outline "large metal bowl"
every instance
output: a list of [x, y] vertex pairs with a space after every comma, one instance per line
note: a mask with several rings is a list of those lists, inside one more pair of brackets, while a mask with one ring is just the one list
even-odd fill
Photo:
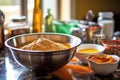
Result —
[[[15, 36], [10, 38], [5, 41], [5, 45], [10, 51], [14, 59], [18, 64], [31, 70], [34, 72], [47, 73], [52, 72], [64, 66], [65, 65], [72, 59], [76, 52], [77, 46], [79, 46], [81, 42], [81, 41], [82, 40], [77, 37], [71, 35], [51, 33], [29, 33], [31, 34], [26, 34]], [[40, 51], [28, 50], [24, 50], [17, 48], [17, 47], [22, 45], [33, 41], [40, 37], [49, 39], [57, 42], [68, 43], [72, 46], [71, 47], [67, 49], [63, 50], [55, 51]]]

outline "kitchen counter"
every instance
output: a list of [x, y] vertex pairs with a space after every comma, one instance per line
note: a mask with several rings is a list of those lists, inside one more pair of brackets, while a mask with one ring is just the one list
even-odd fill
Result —
[[[89, 65], [83, 65], [80, 60], [76, 62], [70, 62], [62, 68], [60, 69], [59, 70], [47, 75], [47, 76], [43, 78], [44, 77], [40, 78], [42, 77], [36, 77], [32, 75], [34, 73], [32, 73], [25, 68], [24, 68], [20, 66], [12, 59], [10, 59], [10, 56], [9, 58], [7, 52], [6, 55], [5, 59], [2, 59], [0, 62], [1, 63], [0, 68], [0, 80], [120, 80], [120, 64], [117, 70], [113, 73], [109, 75], [103, 75], [105, 76], [96, 74], [87, 66]], [[4, 54], [5, 54], [5, 52], [1, 53]]]

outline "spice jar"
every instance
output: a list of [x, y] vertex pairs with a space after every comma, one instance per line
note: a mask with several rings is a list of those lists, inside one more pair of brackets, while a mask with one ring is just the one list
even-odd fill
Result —
[[101, 27], [99, 26], [90, 26], [86, 28], [86, 33], [87, 41], [85, 42], [89, 43], [93, 43], [94, 41], [94, 35], [99, 34], [100, 34], [101, 30]]
[[6, 39], [10, 37], [22, 34], [25, 34], [30, 32], [30, 28], [27, 23], [26, 21], [26, 17], [24, 16], [19, 16], [12, 18], [10, 23], [5, 26], [5, 32], [4, 30], [5, 38]]
[[102, 41], [105, 40], [106, 40], [106, 38], [105, 34], [95, 34], [93, 37], [93, 43], [96, 44], [101, 44], [102, 46]]

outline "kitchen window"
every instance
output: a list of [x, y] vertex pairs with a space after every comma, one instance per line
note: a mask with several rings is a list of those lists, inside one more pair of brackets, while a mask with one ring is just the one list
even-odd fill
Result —
[[5, 16], [5, 25], [7, 22], [8, 24], [11, 17], [12, 16], [16, 15], [20, 15], [20, 0], [0, 0], [0, 9], [4, 12]]
[[[27, 16], [27, 19], [29, 23], [32, 23], [33, 12], [34, 4], [34, 0], [0, 0], [0, 8], [5, 14], [5, 24], [9, 23], [10, 22], [10, 18], [13, 16], [18, 15], [22, 15]], [[67, 3], [63, 4], [64, 2], [64, 0], [41, 0], [41, 6], [43, 13], [43, 20], [47, 14], [47, 9], [51, 9], [51, 13], [53, 14], [55, 20], [59, 20], [57, 19], [62, 20], [71, 19], [70, 8], [71, 0], [66, 0]], [[67, 8], [68, 9], [64, 8], [67, 4]]]

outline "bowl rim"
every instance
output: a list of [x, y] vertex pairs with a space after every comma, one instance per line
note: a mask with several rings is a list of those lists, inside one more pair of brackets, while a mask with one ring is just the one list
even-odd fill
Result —
[[[118, 47], [116, 46], [120, 45], [120, 40], [103, 40], [102, 42], [103, 46], [108, 47]], [[114, 43], [114, 44], [113, 45], [113, 43]]]
[[[77, 53], [80, 54], [93, 55], [89, 53], [79, 52], [78, 51], [78, 50], [87, 49], [89, 48], [87, 47], [88, 48], [83, 48], [83, 46], [92, 46], [90, 45], [95, 46], [97, 46], [102, 47], [100, 48], [102, 49], [97, 52], [96, 52], [92, 54], [97, 54], [104, 51], [105, 49], [105, 47], [99, 44], [88, 43], [84, 43], [84, 44], [79, 45], [77, 49]], [[82, 47], [82, 49], [79, 48]], [[97, 49], [96, 47], [95, 49]]]
[[[48, 33], [30, 33], [18, 35], [11, 37], [4, 41], [6, 42], [4, 43], [6, 47], [12, 49], [21, 51], [26, 52], [30, 52], [34, 53], [45, 52], [49, 53], [52, 52], [58, 52], [62, 51], [60, 52], [74, 48], [78, 46], [82, 43], [82, 40], [79, 38], [75, 36], [67, 34], [59, 33], [52, 33], [46, 32]], [[30, 35], [49, 35], [47, 34], [52, 35], [58, 35], [71, 37], [77, 39], [77, 45], [74, 46], [67, 49], [56, 51], [47, 51], [33, 50], [25, 50], [13, 47], [9, 45], [8, 46], [8, 41], [17, 37], [20, 37]]]

